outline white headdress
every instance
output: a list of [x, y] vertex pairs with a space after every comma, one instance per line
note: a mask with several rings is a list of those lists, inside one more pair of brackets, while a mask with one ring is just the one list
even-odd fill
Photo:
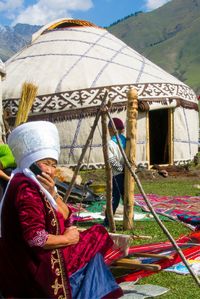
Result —
[[[29, 168], [32, 163], [46, 158], [50, 158], [54, 159], [58, 161], [60, 150], [59, 137], [58, 132], [56, 127], [53, 123], [45, 121], [33, 121], [21, 125], [14, 129], [10, 134], [8, 140], [8, 144], [10, 147], [15, 158], [17, 165], [17, 169], [13, 171], [12, 177], [17, 173], [22, 172], [28, 177], [35, 181], [39, 186], [41, 190], [45, 193], [47, 198], [53, 207], [57, 210], [57, 205], [55, 201], [51, 195], [41, 184], [34, 175]], [[11, 179], [7, 187], [3, 198], [1, 202], [0, 211], [0, 216], [5, 195], [8, 187], [12, 178]]]
[[22, 170], [29, 167], [33, 162], [46, 158], [52, 158], [58, 161], [60, 151], [59, 138], [58, 132], [56, 127], [53, 123], [45, 121], [32, 121], [34, 122], [29, 122], [21, 125], [14, 129], [11, 133], [8, 138], [8, 144], [12, 151], [16, 161], [18, 168]]

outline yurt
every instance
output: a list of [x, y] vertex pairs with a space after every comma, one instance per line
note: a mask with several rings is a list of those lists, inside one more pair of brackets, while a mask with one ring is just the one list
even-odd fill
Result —
[[[32, 42], [6, 62], [7, 75], [3, 85], [3, 109], [10, 109], [11, 114], [10, 121], [12, 126], [18, 109], [22, 86], [24, 82], [30, 82], [38, 86], [38, 93], [30, 114], [29, 120], [43, 119], [52, 121], [56, 124], [59, 131], [61, 143], [61, 154], [60, 163], [73, 167], [77, 162], [84, 146], [105, 92], [108, 92], [108, 96], [112, 102], [111, 115], [119, 117], [126, 121], [127, 92], [132, 87], [137, 88], [139, 108], [137, 127], [137, 164], [142, 164], [148, 166], [155, 164], [177, 164], [190, 162], [198, 150], [198, 105], [197, 98], [192, 89], [147, 59], [106, 30], [86, 21], [70, 19], [60, 19], [43, 27], [32, 36]], [[101, 123], [99, 123], [83, 161], [83, 167], [92, 168], [102, 167], [104, 163], [102, 149]]]
[[1, 142], [3, 135], [2, 137], [3, 130], [4, 124], [3, 126], [2, 113], [2, 81], [5, 77], [6, 72], [5, 71], [5, 66], [1, 59], [0, 60], [0, 140]]

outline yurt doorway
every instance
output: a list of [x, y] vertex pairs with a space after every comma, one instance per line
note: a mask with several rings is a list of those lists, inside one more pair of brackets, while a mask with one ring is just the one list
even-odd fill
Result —
[[158, 109], [160, 110], [155, 110], [149, 111], [149, 151], [150, 165], [157, 164], [170, 164], [171, 141], [171, 109]]

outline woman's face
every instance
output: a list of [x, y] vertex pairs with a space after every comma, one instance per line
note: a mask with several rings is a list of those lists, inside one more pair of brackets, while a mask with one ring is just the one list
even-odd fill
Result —
[[43, 172], [47, 173], [51, 178], [54, 178], [55, 176], [57, 164], [56, 160], [49, 158], [45, 159], [44, 159], [37, 161], [37, 164]]

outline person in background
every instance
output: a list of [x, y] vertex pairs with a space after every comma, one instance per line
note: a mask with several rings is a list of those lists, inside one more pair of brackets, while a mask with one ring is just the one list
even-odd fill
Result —
[[[109, 162], [111, 166], [112, 170], [112, 203], [113, 213], [114, 215], [119, 204], [121, 197], [123, 200], [124, 192], [124, 160], [119, 147], [118, 144], [114, 131], [112, 127], [111, 121], [109, 121], [108, 126], [109, 133], [111, 138], [108, 143], [108, 150]], [[124, 125], [123, 121], [119, 118], [112, 118], [112, 120], [117, 130], [119, 139], [120, 139], [120, 143], [123, 149], [125, 150], [126, 144], [126, 138], [123, 134], [125, 128]], [[104, 226], [108, 226], [109, 225], [107, 215], [106, 216], [104, 220]]]
[[5, 191], [7, 184], [10, 178], [11, 173], [16, 166], [16, 164], [15, 159], [9, 146], [1, 141], [0, 142], [0, 201]]
[[[121, 297], [123, 292], [116, 282], [105, 262], [106, 254], [112, 250], [114, 244], [106, 229], [101, 225], [95, 225], [81, 233], [73, 223], [72, 211], [62, 200], [61, 196], [57, 193], [54, 180], [60, 149], [58, 132], [54, 124], [44, 121], [35, 121], [20, 125], [11, 132], [8, 139], [8, 143], [18, 164], [16, 168], [1, 202], [0, 211], [1, 236], [0, 241], [0, 290], [5, 298], [47, 298], [84, 299], [117, 298]], [[36, 169], [39, 174], [35, 175]]]

